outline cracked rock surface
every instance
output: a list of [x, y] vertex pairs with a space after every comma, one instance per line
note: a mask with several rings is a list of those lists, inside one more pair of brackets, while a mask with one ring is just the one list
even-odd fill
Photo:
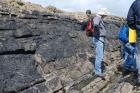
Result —
[[[104, 62], [108, 65], [105, 65], [105, 71], [107, 80], [105, 82], [99, 78], [94, 78], [93, 72], [94, 67], [93, 66], [95, 58], [95, 49], [92, 43], [92, 38], [87, 37], [84, 31], [81, 31], [81, 26], [78, 21], [78, 17], [83, 17], [80, 15], [75, 17], [74, 14], [65, 13], [63, 12], [56, 13], [51, 13], [37, 10], [35, 11], [28, 11], [17, 7], [16, 8], [12, 7], [3, 0], [0, 3], [1, 8], [0, 11], [0, 93], [139, 93], [139, 87], [135, 86], [136, 81], [131, 74], [123, 78], [121, 74], [117, 69], [117, 64], [122, 64], [123, 61], [120, 56], [120, 51], [121, 44], [118, 40], [117, 37], [120, 25], [121, 25], [121, 20], [119, 17], [115, 17], [109, 16], [104, 20], [108, 35], [106, 41], [105, 51], [105, 55]], [[11, 4], [16, 3], [18, 7], [23, 6], [27, 3], [23, 3], [19, 0], [8, 0], [13, 3]]]

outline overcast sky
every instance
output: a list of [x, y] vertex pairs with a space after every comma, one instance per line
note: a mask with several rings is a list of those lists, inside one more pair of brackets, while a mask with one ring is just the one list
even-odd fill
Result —
[[35, 3], [40, 4], [45, 7], [49, 5], [52, 5], [58, 8], [69, 11], [84, 11], [88, 9], [92, 9], [91, 10], [96, 12], [101, 8], [107, 8], [108, 10], [111, 14], [111, 15], [122, 16], [126, 17], [127, 15], [128, 10], [130, 6], [134, 0], [23, 0], [25, 1], [29, 1]]

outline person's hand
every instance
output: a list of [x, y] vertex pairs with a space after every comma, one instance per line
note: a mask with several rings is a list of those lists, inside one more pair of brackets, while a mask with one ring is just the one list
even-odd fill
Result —
[[81, 19], [78, 21], [81, 23], [83, 23], [83, 20]]

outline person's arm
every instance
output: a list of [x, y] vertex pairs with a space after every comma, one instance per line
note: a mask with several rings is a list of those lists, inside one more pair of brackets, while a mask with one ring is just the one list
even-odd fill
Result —
[[101, 22], [101, 17], [97, 16], [96, 16], [93, 21], [94, 24], [93, 25], [96, 30], [99, 30], [100, 20]]
[[93, 21], [94, 22], [94, 26], [99, 26], [101, 18], [102, 17], [96, 16]]
[[81, 23], [81, 30], [84, 31], [86, 29], [87, 25], [87, 20], [83, 20]]
[[135, 4], [135, 1], [131, 6], [128, 12], [127, 19], [127, 23], [130, 28], [135, 29], [136, 28], [135, 25], [136, 24], [135, 21], [136, 23], [135, 14], [134, 8]]

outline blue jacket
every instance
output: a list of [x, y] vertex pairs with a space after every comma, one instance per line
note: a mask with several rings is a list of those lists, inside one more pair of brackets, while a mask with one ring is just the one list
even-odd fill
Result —
[[131, 6], [128, 13], [127, 18], [128, 24], [130, 28], [134, 28], [135, 29], [139, 32], [140, 32], [140, 0], [135, 0]]

